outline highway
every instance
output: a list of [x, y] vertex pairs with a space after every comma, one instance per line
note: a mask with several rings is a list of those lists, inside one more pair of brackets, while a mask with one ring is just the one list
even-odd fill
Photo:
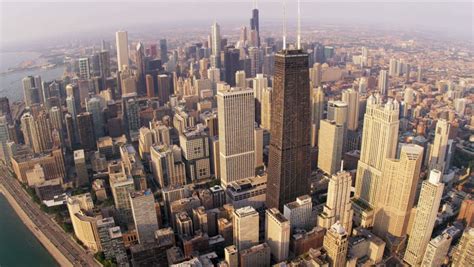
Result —
[[9, 171], [5, 165], [0, 163], [0, 172], [3, 172], [0, 176], [0, 181], [8, 191], [16, 200], [19, 205], [34, 223], [39, 230], [43, 232], [43, 233], [74, 266], [102, 266], [95, 261], [92, 253], [88, 252], [73, 240], [69, 234], [68, 234], [44, 212], [40, 209], [39, 205], [34, 202], [21, 186], [19, 182], [15, 178], [11, 176]]

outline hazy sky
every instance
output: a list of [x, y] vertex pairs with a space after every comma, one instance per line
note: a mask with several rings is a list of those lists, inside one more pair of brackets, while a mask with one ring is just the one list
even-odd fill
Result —
[[[247, 26], [253, 2], [249, 0], [235, 1], [224, 0], [216, 1], [197, 1], [187, 0], [135, 2], [121, 2], [111, 1], [89, 2], [68, 1], [54, 2], [5, 2], [0, 0], [0, 48], [10, 46], [17, 43], [21, 44], [73, 33], [80, 34], [109, 31], [112, 38], [114, 30], [140, 25], [151, 25], [156, 28], [165, 27], [170, 24], [177, 26], [193, 23], [205, 25], [210, 25], [214, 19], [223, 24], [233, 22]], [[399, 29], [425, 29], [439, 32], [448, 36], [462, 37], [468, 41], [473, 42], [473, 17], [474, 9], [472, 1], [457, 2], [447, 1], [416, 1], [400, 0], [395, 2], [382, 1], [372, 2], [350, 1], [338, 2], [332, 1], [302, 0], [302, 26], [328, 23], [353, 24], [357, 23], [390, 26], [394, 26]], [[282, 14], [281, 1], [266, 1], [260, 0], [258, 4], [262, 26], [269, 22], [281, 19]], [[296, 15], [296, 0], [287, 0], [288, 12], [288, 18], [291, 22]]]

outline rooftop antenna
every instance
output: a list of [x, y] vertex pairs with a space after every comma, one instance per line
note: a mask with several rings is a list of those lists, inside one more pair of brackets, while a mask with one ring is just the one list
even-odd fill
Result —
[[254, 0], [254, 9], [258, 9], [258, 1], [256, 0]]
[[298, 50], [301, 49], [301, 13], [300, 4], [300, 0], [298, 0], [298, 12], [297, 17], [298, 15], [297, 22], [297, 48]]
[[287, 35], [286, 30], [287, 32], [286, 25], [286, 0], [283, 0], [283, 50], [286, 50], [286, 33]]

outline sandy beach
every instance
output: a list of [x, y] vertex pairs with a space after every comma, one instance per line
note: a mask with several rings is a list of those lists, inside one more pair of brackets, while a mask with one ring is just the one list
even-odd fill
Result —
[[2, 184], [0, 184], [0, 191], [5, 197], [21, 220], [53, 257], [61, 266], [74, 266], [54, 245], [38, 228], [22, 209], [10, 193], [6, 190]]

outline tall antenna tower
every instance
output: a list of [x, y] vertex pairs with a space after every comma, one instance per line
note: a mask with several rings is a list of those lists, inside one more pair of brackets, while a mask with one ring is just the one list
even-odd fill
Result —
[[298, 50], [301, 49], [301, 13], [300, 4], [300, 0], [298, 0], [298, 6], [297, 23], [297, 48]]
[[283, 50], [286, 50], [286, 37], [287, 33], [286, 24], [286, 0], [283, 0]]

